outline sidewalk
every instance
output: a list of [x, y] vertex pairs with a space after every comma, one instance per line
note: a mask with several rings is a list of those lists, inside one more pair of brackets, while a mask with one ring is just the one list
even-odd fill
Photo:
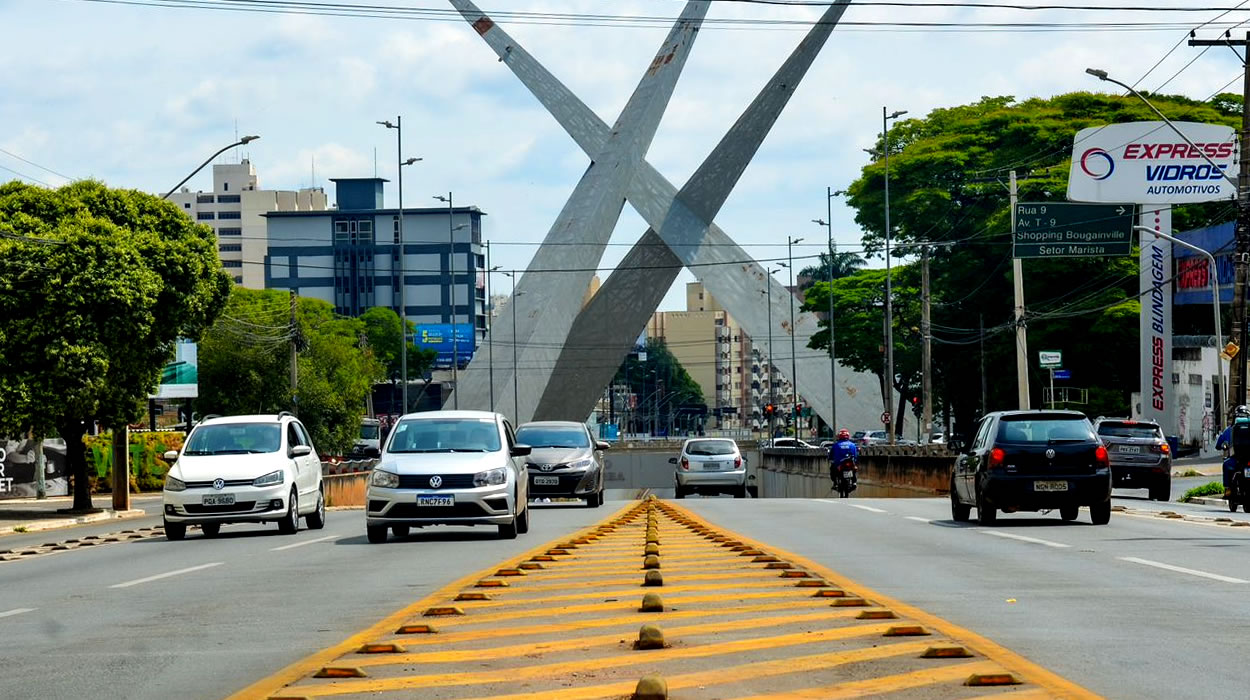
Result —
[[10, 499], [0, 500], [0, 536], [56, 529], [110, 520], [118, 520], [144, 517], [159, 511], [161, 495], [131, 495], [132, 510], [116, 511], [107, 506], [111, 506], [111, 495], [95, 496], [93, 501], [97, 508], [97, 512], [81, 513], [67, 512], [73, 505], [73, 497], [54, 497], [41, 500], [35, 499]]

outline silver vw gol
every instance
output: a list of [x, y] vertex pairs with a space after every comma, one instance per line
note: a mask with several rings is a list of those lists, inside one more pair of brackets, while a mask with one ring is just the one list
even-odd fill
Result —
[[403, 415], [389, 434], [367, 488], [366, 532], [370, 543], [386, 542], [388, 530], [399, 538], [407, 535], [412, 527], [435, 525], [497, 525], [501, 538], [510, 539], [529, 530], [527, 458], [532, 448], [519, 443], [509, 422], [501, 414], [478, 411], [436, 411]]

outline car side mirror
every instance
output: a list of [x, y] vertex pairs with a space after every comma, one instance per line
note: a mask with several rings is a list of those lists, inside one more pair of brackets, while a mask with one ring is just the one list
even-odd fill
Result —
[[668, 463], [670, 464], [674, 464], [674, 465], [678, 463], [678, 459], [675, 457], [673, 457], [668, 459]]
[[601, 451], [610, 449], [611, 445], [605, 441], [596, 441], [596, 449]]
[[172, 463], [178, 459], [179, 453], [177, 450], [169, 450], [164, 453], [163, 457], [167, 462]]
[[509, 452], [512, 457], [521, 457], [530, 455], [533, 449], [530, 445], [520, 444], [514, 444]]
[[310, 446], [306, 445], [296, 445], [290, 449], [290, 457], [298, 457], [310, 455], [312, 451]]

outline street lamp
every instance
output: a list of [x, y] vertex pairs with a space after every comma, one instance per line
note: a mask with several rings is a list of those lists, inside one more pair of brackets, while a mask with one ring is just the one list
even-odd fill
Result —
[[770, 442], [775, 436], [775, 416], [776, 402], [773, 361], [774, 361], [772, 338], [773, 327], [771, 317], [771, 288], [773, 274], [780, 270], [774, 268], [766, 270], [766, 290], [761, 293], [767, 296], [768, 356], [767, 368], [769, 391], [769, 405], [773, 406], [773, 411], [768, 417]]
[[260, 138], [258, 135], [248, 135], [242, 137], [237, 141], [220, 149], [207, 159], [162, 197], [162, 199], [167, 199], [191, 178], [209, 164], [219, 155], [232, 148], [249, 143]]
[[517, 293], [516, 288], [516, 270], [502, 273], [512, 280], [512, 294], [510, 302], [513, 326], [513, 336], [512, 340], [513, 354], [514, 411], [513, 422], [519, 421], [519, 386], [518, 377], [519, 371], [517, 345], [517, 326], [516, 309], [518, 296], [525, 295], [524, 291]]
[[491, 281], [492, 273], [499, 270], [500, 266], [490, 266], [490, 249], [489, 240], [484, 243], [486, 250], [486, 263], [487, 267], [486, 278], [486, 319], [487, 323], [486, 334], [488, 349], [488, 361], [490, 390], [489, 392], [490, 410], [494, 412], [495, 408], [493, 372], [493, 339], [492, 335], [493, 321], [493, 298], [491, 294]]
[[421, 158], [402, 158], [402, 116], [398, 116], [393, 124], [388, 120], [377, 121], [376, 123], [397, 132], [397, 163], [398, 222], [399, 270], [399, 301], [401, 324], [401, 341], [400, 356], [403, 405], [401, 415], [408, 412], [408, 375], [407, 368], [409, 331], [408, 327], [406, 297], [406, 255], [404, 231], [403, 186], [403, 167], [419, 162]]
[[458, 342], [455, 274], [455, 237], [453, 201], [452, 192], [449, 191], [446, 197], [437, 194], [433, 198], [448, 205], [449, 225], [449, 262], [451, 318], [453, 346], [452, 378], [453, 388], [453, 408], [458, 408], [458, 348]]
[[[800, 402], [797, 372], [797, 360], [795, 324], [795, 288], [792, 249], [793, 245], [800, 243], [804, 239], [787, 236], [788, 264], [783, 265], [789, 269], [790, 324], [792, 375], [792, 386], [793, 408], [797, 408]], [[801, 437], [799, 416], [795, 414], [795, 437]]]
[[[893, 400], [894, 364], [893, 359], [892, 298], [891, 244], [892, 236], [890, 218], [889, 189], [889, 121], [906, 114], [907, 110], [899, 110], [889, 114], [883, 105], [882, 111], [883, 119], [883, 150], [885, 174], [884, 179], [885, 248], [886, 278], [885, 312], [886, 334], [886, 412], [892, 414], [894, 409]], [[888, 432], [889, 445], [895, 444], [896, 436], [892, 417]]]

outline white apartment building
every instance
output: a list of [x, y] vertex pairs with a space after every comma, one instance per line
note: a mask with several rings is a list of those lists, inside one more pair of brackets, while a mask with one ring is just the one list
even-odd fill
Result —
[[247, 158], [236, 164], [217, 164], [213, 166], [213, 189], [209, 192], [193, 192], [184, 187], [169, 198], [193, 219], [212, 228], [217, 235], [219, 255], [224, 267], [231, 273], [236, 284], [253, 289], [265, 289], [265, 258], [268, 248], [267, 222], [263, 214], [276, 211], [323, 211], [327, 209], [327, 198], [323, 188], [303, 188], [297, 191], [260, 189], [255, 168]]

